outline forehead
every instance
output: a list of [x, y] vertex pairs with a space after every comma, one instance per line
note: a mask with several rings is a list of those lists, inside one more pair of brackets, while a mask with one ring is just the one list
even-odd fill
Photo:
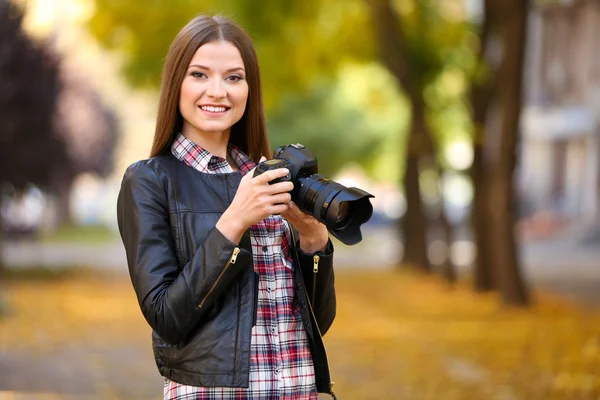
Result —
[[190, 61], [190, 65], [196, 64], [212, 68], [227, 68], [244, 67], [244, 63], [240, 52], [236, 46], [230, 42], [226, 41], [215, 41], [206, 43], [198, 48]]

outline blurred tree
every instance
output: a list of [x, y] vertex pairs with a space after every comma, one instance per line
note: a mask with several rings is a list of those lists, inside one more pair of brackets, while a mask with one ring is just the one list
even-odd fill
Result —
[[82, 172], [93, 172], [105, 176], [112, 166], [112, 157], [117, 135], [116, 119], [113, 113], [103, 106], [97, 94], [83, 83], [81, 79], [74, 81], [74, 73], [59, 63], [58, 57], [51, 52], [47, 44], [31, 40], [22, 29], [23, 10], [7, 0], [0, 0], [0, 74], [4, 77], [0, 82], [0, 182], [12, 185], [18, 192], [30, 182], [59, 199], [59, 222], [65, 222], [69, 219], [68, 204], [72, 182], [76, 175]]
[[[396, 78], [410, 100], [412, 109], [410, 134], [408, 140], [404, 184], [407, 207], [402, 226], [404, 242], [404, 263], [415, 266], [427, 272], [430, 268], [427, 253], [427, 221], [424, 215], [422, 196], [419, 180], [420, 173], [428, 169], [433, 170], [438, 177], [442, 177], [442, 171], [437, 159], [438, 155], [437, 142], [428, 120], [428, 108], [427, 89], [444, 70], [447, 63], [444, 56], [453, 48], [457, 47], [465, 31], [464, 27], [459, 23], [454, 24], [442, 18], [438, 5], [426, 0], [402, 3], [385, 0], [367, 0], [376, 32], [382, 62]], [[438, 212], [445, 243], [449, 245], [452, 239], [452, 231], [442, 206]], [[443, 267], [444, 275], [451, 281], [455, 280], [455, 272], [450, 259], [447, 255]], [[438, 196], [443, 205], [443, 195]]]
[[494, 131], [487, 133], [492, 146], [497, 146], [490, 180], [491, 185], [488, 189], [491, 214], [491, 223], [487, 228], [492, 227], [493, 257], [493, 269], [495, 282], [506, 303], [516, 305], [525, 305], [529, 302], [528, 292], [521, 274], [514, 231], [516, 217], [515, 213], [514, 172], [517, 159], [520, 114], [522, 105], [522, 88], [526, 41], [527, 23], [529, 0], [487, 0], [490, 4], [493, 12], [497, 13], [499, 17], [498, 34], [502, 41], [502, 59], [497, 76], [498, 85], [491, 112], [499, 116], [499, 141], [493, 137]]
[[529, 1], [484, 0], [484, 17], [480, 30], [480, 43], [477, 66], [472, 77], [471, 102], [474, 130], [474, 160], [471, 170], [475, 191], [472, 218], [472, 223], [477, 251], [475, 262], [475, 290], [499, 290], [506, 304], [525, 305], [529, 302], [528, 292], [521, 273], [514, 232], [515, 212], [513, 181], [519, 132], [519, 122], [522, 100], [522, 84], [526, 37], [526, 26]]
[[46, 184], [52, 180], [55, 169], [51, 167], [57, 163], [64, 167], [66, 159], [65, 141], [54, 134], [54, 114], [57, 95], [60, 91], [59, 66], [58, 59], [44, 48], [43, 44], [36, 43], [27, 37], [21, 28], [23, 12], [8, 0], [0, 0], [0, 73], [3, 77], [0, 84], [0, 181], [9, 183], [18, 188], [23, 188], [26, 183]]
[[[0, 0], [0, 74], [2, 78], [0, 82], [0, 183], [9, 183], [18, 190], [24, 188], [27, 183], [47, 185], [68, 167], [65, 142], [54, 133], [54, 120], [55, 100], [61, 86], [58, 74], [59, 65], [56, 57], [44, 49], [43, 45], [30, 40], [21, 29], [23, 14], [20, 9], [7, 0]], [[5, 232], [0, 218], [0, 236]], [[0, 253], [0, 264], [3, 257]]]
[[[300, 137], [303, 143], [319, 160], [319, 173], [324, 176], [331, 177], [347, 160], [347, 152], [358, 155], [353, 161], [365, 164], [379, 148], [381, 138], [374, 134], [365, 117], [358, 109], [345, 104], [340, 105], [334, 101], [335, 89], [330, 81], [315, 86], [313, 90], [302, 96], [295, 96], [291, 95], [282, 99], [269, 120], [269, 132], [270, 142], [273, 148], [283, 145], [297, 142]], [[345, 152], [336, 151], [340, 148], [344, 148]]]
[[[23, 12], [7, 0], [0, 0], [0, 86], [0, 183], [8, 183], [18, 189], [23, 189], [28, 182], [42, 184], [50, 182], [57, 170], [65, 167], [65, 143], [53, 133], [53, 115], [55, 107], [55, 99], [60, 87], [58, 76], [58, 61], [40, 45], [33, 42], [23, 32], [21, 28]], [[0, 274], [3, 269], [3, 247], [4, 225], [0, 214]], [[0, 314], [6, 313], [7, 306], [0, 291]]]
[[[512, 176], [516, 160], [516, 150], [521, 102], [520, 97], [527, 11], [527, 2], [514, 1], [486, 0], [485, 9], [486, 20], [481, 31], [481, 46], [478, 62], [473, 70], [471, 98], [475, 132], [475, 156], [472, 175], [476, 191], [473, 217], [476, 242], [481, 253], [477, 263], [475, 284], [477, 289], [497, 287], [507, 304], [527, 304], [528, 296], [520, 271], [513, 230], [514, 224]], [[407, 251], [412, 252], [406, 261], [424, 265], [426, 261], [426, 247], [424, 223], [418, 180], [419, 171], [426, 163], [441, 171], [431, 160], [437, 153], [426, 115], [440, 98], [430, 97], [431, 84], [440, 73], [451, 64], [447, 44], [460, 51], [460, 26], [441, 22], [436, 20], [439, 5], [426, 0], [410, 2], [390, 2], [386, 0], [368, 0], [377, 30], [383, 62], [398, 79], [411, 101], [413, 126], [409, 140], [405, 178], [408, 208], [403, 231], [414, 233], [412, 241], [406, 240]], [[451, 233], [442, 213], [441, 218], [448, 243]], [[486, 126], [492, 112], [499, 123]], [[453, 269], [446, 267], [448, 278], [454, 278]], [[417, 24], [421, 29], [410, 29], [411, 24]], [[440, 41], [435, 31], [444, 32]], [[484, 160], [484, 153], [492, 156]]]
[[492, 9], [491, 1], [484, 1], [483, 19], [478, 30], [479, 42], [477, 53], [477, 64], [473, 70], [471, 78], [471, 89], [469, 97], [473, 124], [473, 162], [470, 169], [470, 173], [474, 188], [474, 193], [471, 217], [471, 225], [475, 245], [477, 249], [473, 263], [474, 271], [474, 286], [476, 291], [488, 291], [496, 288], [492, 273], [493, 253], [493, 247], [488, 222], [491, 218], [490, 211], [488, 205], [490, 184], [488, 180], [490, 168], [484, 156], [485, 130], [486, 119], [489, 105], [496, 90], [497, 81], [496, 74], [499, 64], [498, 47], [493, 44], [498, 42], [497, 37], [492, 35], [495, 26], [499, 26], [498, 11]]

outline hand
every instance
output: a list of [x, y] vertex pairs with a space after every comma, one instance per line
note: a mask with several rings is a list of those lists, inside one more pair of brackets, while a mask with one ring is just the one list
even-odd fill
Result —
[[279, 214], [295, 227], [299, 234], [300, 247], [304, 253], [310, 254], [319, 251], [324, 251], [328, 241], [328, 232], [326, 226], [310, 215], [300, 210], [292, 200], [287, 203], [287, 209]]
[[[232, 202], [216, 224], [217, 229], [232, 242], [238, 244], [245, 230], [254, 224], [270, 215], [281, 213], [287, 209], [287, 204], [291, 199], [290, 192], [293, 188], [293, 183], [288, 181], [269, 185], [270, 181], [287, 175], [289, 171], [283, 167], [267, 171], [257, 177], [253, 177], [254, 169], [248, 172], [242, 179]], [[265, 161], [264, 156], [259, 162]]]

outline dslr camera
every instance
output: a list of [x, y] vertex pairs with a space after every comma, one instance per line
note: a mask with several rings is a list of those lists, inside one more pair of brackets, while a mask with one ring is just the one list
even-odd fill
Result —
[[270, 184], [285, 181], [293, 181], [294, 187], [291, 193], [291, 197], [295, 204], [304, 212], [311, 215], [316, 219], [326, 225], [329, 232], [346, 245], [354, 245], [362, 240], [360, 226], [372, 217], [373, 208], [369, 199], [375, 196], [363, 190], [354, 187], [348, 188], [318, 174], [318, 165], [316, 157], [301, 144], [289, 144], [276, 149], [272, 159], [259, 163], [255, 169], [254, 176], [257, 176], [269, 170], [280, 168], [287, 168], [290, 172], [287, 176], [273, 180]]

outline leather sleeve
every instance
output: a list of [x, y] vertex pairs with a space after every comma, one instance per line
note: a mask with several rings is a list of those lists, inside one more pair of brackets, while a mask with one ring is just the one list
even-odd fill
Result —
[[[315, 253], [307, 254], [302, 251], [298, 242], [295, 247], [296, 247], [308, 295], [320, 330], [322, 335], [326, 333], [332, 324], [336, 314], [336, 300], [334, 280], [333, 257], [333, 243], [329, 240], [324, 251]], [[314, 255], [319, 255], [318, 268], [318, 272], [314, 274]], [[314, 299], [311, 298], [314, 292]]]
[[[203, 244], [198, 248], [190, 261], [181, 268], [178, 265], [170, 223], [170, 210], [165, 188], [167, 177], [159, 178], [155, 170], [142, 161], [129, 166], [124, 176], [118, 198], [117, 207], [118, 226], [125, 247], [130, 275], [142, 313], [149, 324], [163, 340], [170, 344], [177, 344], [185, 338], [210, 308], [214, 301], [232, 281], [242, 269], [251, 264], [252, 256], [247, 250], [238, 247], [221, 234], [218, 229], [212, 228]], [[240, 250], [236, 257], [232, 257], [236, 248]]]

